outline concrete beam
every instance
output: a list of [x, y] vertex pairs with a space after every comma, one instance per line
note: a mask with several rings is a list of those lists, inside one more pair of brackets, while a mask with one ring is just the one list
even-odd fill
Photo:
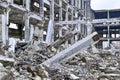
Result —
[[85, 24], [87, 23], [83, 20], [73, 20], [71, 21], [63, 21], [55, 22], [55, 25], [62, 25], [66, 24], [66, 25], [79, 24]]
[[95, 32], [90, 35], [77, 42], [70, 47], [69, 47], [66, 49], [57, 54], [51, 58], [42, 63], [44, 65], [48, 67], [52, 66], [54, 63], [60, 63], [60, 62], [68, 60], [68, 59], [73, 57], [78, 54], [79, 54], [80, 51], [84, 49], [89, 47], [89, 46], [94, 44], [98, 42], [99, 38], [96, 32]]

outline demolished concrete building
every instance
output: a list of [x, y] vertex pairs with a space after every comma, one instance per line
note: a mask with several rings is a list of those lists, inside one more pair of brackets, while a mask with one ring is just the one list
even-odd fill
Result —
[[[120, 14], [120, 10], [102, 10], [96, 11], [92, 10], [90, 4], [91, 0], [0, 0], [0, 40], [1, 44], [0, 61], [0, 80], [107, 80], [119, 80], [120, 76], [120, 48], [118, 44], [120, 39], [119, 40], [120, 29], [119, 31], [120, 19], [119, 21]], [[107, 46], [103, 45], [107, 44]]]

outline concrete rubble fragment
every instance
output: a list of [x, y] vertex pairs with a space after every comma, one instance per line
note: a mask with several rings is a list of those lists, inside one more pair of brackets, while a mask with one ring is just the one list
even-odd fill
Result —
[[1, 62], [0, 64], [0, 80], [14, 80], [13, 73], [5, 68]]

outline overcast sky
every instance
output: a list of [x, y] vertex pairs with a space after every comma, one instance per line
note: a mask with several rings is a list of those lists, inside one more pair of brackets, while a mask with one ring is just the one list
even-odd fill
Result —
[[120, 0], [91, 0], [91, 5], [92, 9], [96, 10], [105, 9], [120, 9]]

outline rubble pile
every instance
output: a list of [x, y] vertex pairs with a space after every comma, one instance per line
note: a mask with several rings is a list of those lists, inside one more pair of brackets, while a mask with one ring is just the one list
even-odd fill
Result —
[[120, 76], [120, 56], [113, 55], [113, 54], [108, 52], [106, 53], [102, 52], [96, 53], [88, 53], [90, 52], [85, 53], [83, 52], [82, 54], [78, 55], [73, 58], [69, 60], [64, 64], [66, 64], [65, 68], [66, 66], [66, 69], [69, 69], [67, 70], [73, 73], [71, 74], [77, 75], [75, 76], [79, 77], [80, 80], [97, 80], [95, 79], [100, 80], [119, 80]]
[[[66, 61], [64, 61], [60, 63], [56, 63], [54, 64], [50, 67], [48, 67], [44, 65], [42, 65], [42, 63], [53, 56], [57, 53], [55, 49], [49, 48], [47, 44], [43, 43], [38, 44], [37, 48], [38, 46], [39, 50], [38, 48], [37, 50], [35, 45], [28, 44], [24, 43], [18, 43], [16, 47], [16, 51], [15, 53], [9, 52], [6, 53], [8, 54], [1, 54], [0, 59], [0, 80], [97, 80], [119, 80], [120, 76], [120, 60], [119, 53], [115, 54], [113, 54], [109, 52], [104, 53], [106, 52], [93, 53], [88, 50], [81, 51], [81, 53], [70, 59]], [[5, 52], [6, 50], [2, 51]]]
[[[4, 70], [4, 72], [3, 74], [1, 70], [0, 72], [2, 73], [0, 74], [1, 76], [0, 80], [34, 80], [34, 79], [36, 80], [40, 80], [42, 78], [48, 78], [48, 74], [49, 73], [45, 72], [44, 66], [43, 68], [40, 64], [47, 59], [48, 59], [49, 56], [45, 54], [44, 53], [44, 49], [47, 49], [45, 48], [41, 50], [40, 48], [40, 51], [38, 51], [34, 48], [35, 46], [24, 43], [19, 43], [16, 47], [16, 51], [15, 53], [9, 52], [6, 53], [8, 54], [4, 54], [2, 55], [1, 53], [0, 60], [0, 64], [3, 66], [1, 66], [2, 68], [0, 69]], [[5, 74], [6, 71], [13, 73], [12, 74], [13, 79], [10, 78], [6, 79], [6, 76], [8, 76], [6, 72]], [[6, 50], [2, 51], [5, 52], [6, 52]], [[3, 68], [5, 69], [2, 69]], [[5, 79], [4, 78], [5, 76]]]

